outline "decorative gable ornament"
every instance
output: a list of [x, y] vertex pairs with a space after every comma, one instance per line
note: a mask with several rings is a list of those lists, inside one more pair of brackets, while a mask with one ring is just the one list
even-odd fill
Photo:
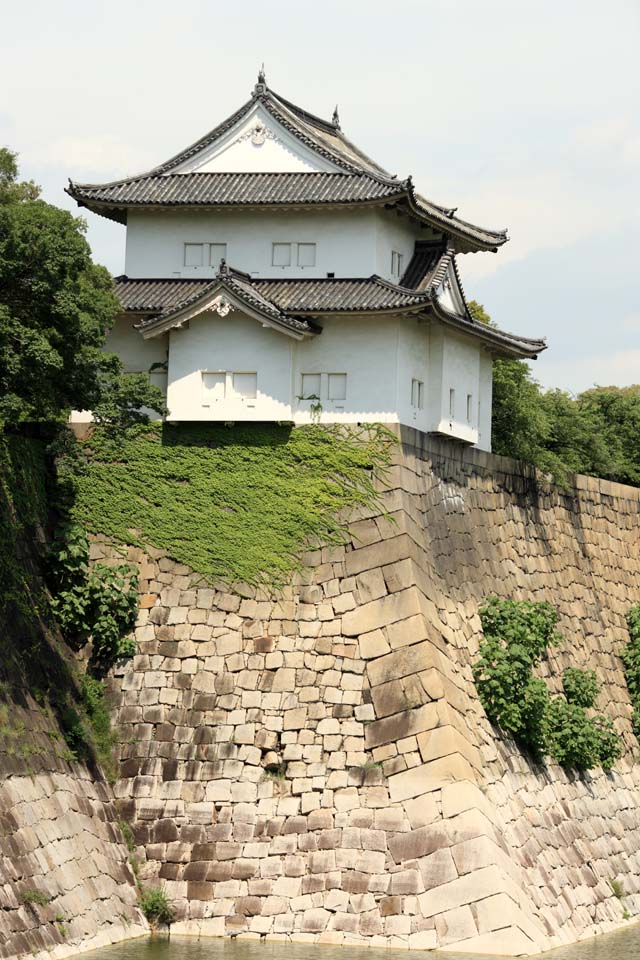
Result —
[[262, 121], [258, 120], [253, 127], [243, 133], [236, 138], [232, 143], [240, 143], [249, 140], [254, 146], [259, 147], [263, 145], [267, 139], [269, 139], [279, 143], [279, 139], [274, 131], [266, 126]]
[[221, 317], [225, 317], [236, 308], [224, 297], [222, 296], [215, 299], [211, 304], [210, 309]]

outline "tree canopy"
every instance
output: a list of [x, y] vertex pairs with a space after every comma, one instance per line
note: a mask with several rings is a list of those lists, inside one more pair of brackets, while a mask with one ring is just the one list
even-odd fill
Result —
[[119, 309], [110, 275], [105, 268], [93, 263], [82, 220], [39, 199], [39, 188], [32, 182], [19, 182], [16, 154], [5, 148], [0, 149], [0, 428], [27, 422], [64, 422], [72, 409], [104, 411], [103, 419], [119, 421], [142, 406], [163, 410], [162, 394], [143, 376], [125, 377], [119, 359], [102, 351], [106, 335]]
[[[551, 474], [558, 483], [566, 484], [573, 473], [592, 475], [634, 485], [640, 485], [640, 384], [627, 387], [598, 386], [575, 396], [558, 389], [544, 391], [533, 377], [528, 364], [523, 360], [495, 359], [493, 367], [492, 443], [494, 452], [526, 461]], [[478, 321], [491, 324], [491, 319], [481, 304], [471, 300], [469, 307], [472, 316]]]

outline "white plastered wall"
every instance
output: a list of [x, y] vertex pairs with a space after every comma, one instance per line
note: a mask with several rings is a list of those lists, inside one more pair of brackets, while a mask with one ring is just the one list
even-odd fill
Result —
[[492, 423], [493, 362], [493, 358], [488, 350], [483, 348], [480, 353], [479, 378], [479, 425], [477, 445], [479, 448], [490, 452], [492, 448], [492, 439], [491, 435]]
[[[431, 371], [429, 363], [429, 326], [415, 318], [406, 317], [399, 320], [399, 328], [396, 383], [397, 387], [397, 397], [396, 406], [399, 421], [424, 431], [428, 429], [429, 417], [429, 394]], [[421, 397], [421, 406], [412, 404], [412, 399], [418, 400], [417, 396], [412, 397], [412, 380], [422, 384]]]
[[168, 336], [164, 335], [148, 340], [144, 340], [139, 331], [134, 328], [134, 319], [129, 316], [119, 316], [107, 335], [104, 347], [105, 351], [117, 354], [123, 365], [125, 372], [148, 372], [153, 364], [166, 362], [168, 355]]
[[[294, 420], [298, 423], [310, 422], [310, 402], [296, 399], [302, 395], [302, 374], [321, 374], [322, 422], [398, 422], [396, 374], [398, 342], [398, 318], [384, 317], [325, 318], [322, 322], [323, 332], [319, 336], [297, 343], [294, 348]], [[347, 375], [345, 400], [331, 401], [328, 396], [328, 377], [330, 373]]]
[[[153, 363], [165, 361], [169, 349], [167, 404], [171, 421], [267, 421], [290, 420], [300, 424], [312, 422], [311, 401], [303, 399], [302, 374], [320, 374], [321, 422], [401, 422], [426, 432], [435, 431], [490, 450], [491, 438], [491, 355], [473, 340], [452, 334], [438, 323], [425, 324], [412, 317], [329, 317], [322, 319], [323, 333], [300, 342], [235, 310], [226, 317], [207, 312], [191, 320], [186, 326], [145, 342], [129, 317], [119, 319], [108, 339], [106, 348], [120, 355], [126, 371], [146, 371]], [[233, 372], [257, 374], [257, 397], [242, 399], [230, 390]], [[226, 373], [224, 401], [206, 401], [202, 373]], [[328, 395], [329, 374], [347, 374], [345, 399], [331, 401]], [[412, 407], [411, 380], [423, 382], [423, 408]], [[456, 417], [449, 418], [449, 389], [456, 390]], [[472, 423], [466, 421], [466, 394], [473, 396]]]
[[[297, 341], [236, 311], [223, 318], [213, 313], [204, 314], [190, 321], [188, 327], [171, 331], [168, 397], [169, 419], [179, 421], [203, 420], [254, 421], [292, 420], [298, 423], [312, 422], [311, 401], [302, 399], [302, 374], [320, 374], [321, 422], [397, 422], [397, 376], [398, 322], [396, 318], [352, 318], [346, 323], [343, 319], [329, 318], [325, 320], [323, 333], [313, 338]], [[257, 395], [255, 399], [241, 399], [231, 394], [228, 376], [234, 372], [257, 373]], [[204, 394], [202, 373], [227, 373], [224, 399], [213, 401]], [[329, 374], [346, 374], [345, 399], [331, 400], [328, 396]]]
[[[291, 420], [291, 338], [263, 325], [254, 319], [234, 311], [225, 318], [213, 313], [203, 314], [191, 320], [188, 326], [170, 331], [170, 340], [167, 403], [170, 420], [185, 421], [219, 420], [228, 421]], [[257, 397], [248, 401], [231, 395], [228, 382], [224, 399], [206, 404], [202, 373], [257, 373]]]
[[[376, 259], [374, 272], [393, 283], [398, 284], [412, 257], [416, 240], [426, 240], [433, 239], [436, 235], [432, 231], [411, 223], [407, 218], [393, 211], [375, 208], [376, 244]], [[392, 273], [392, 250], [402, 255], [402, 267], [399, 275]]]
[[[157, 363], [164, 364], [168, 357], [168, 336], [164, 335], [145, 341], [134, 327], [135, 320], [127, 315], [118, 317], [105, 338], [104, 352], [116, 354], [121, 361], [125, 373], [149, 373], [152, 366]], [[69, 422], [85, 424], [92, 421], [91, 411], [72, 411]], [[151, 382], [166, 393], [167, 385], [167, 377], [165, 372], [161, 370], [150, 375]], [[159, 414], [144, 407], [143, 411], [152, 419], [157, 418]]]
[[[430, 353], [429, 376], [434, 378], [429, 391], [429, 422], [426, 430], [462, 440], [467, 443], [478, 445], [480, 438], [478, 418], [480, 410], [491, 410], [491, 396], [481, 395], [481, 390], [486, 391], [486, 380], [480, 376], [483, 348], [477, 341], [454, 334], [444, 327], [434, 324], [430, 327]], [[470, 396], [470, 411], [467, 417], [467, 400]], [[490, 424], [486, 440], [490, 443]]]
[[[330, 271], [337, 277], [367, 277], [375, 273], [377, 267], [375, 211], [371, 207], [355, 210], [295, 211], [248, 211], [130, 212], [127, 229], [125, 273], [130, 278], [213, 278], [219, 266], [188, 267], [184, 266], [184, 243], [226, 243], [228, 264], [257, 277], [282, 278], [325, 278]], [[292, 264], [288, 267], [273, 267], [272, 262], [272, 242], [316, 244], [316, 267], [297, 267], [296, 246], [292, 247]]]

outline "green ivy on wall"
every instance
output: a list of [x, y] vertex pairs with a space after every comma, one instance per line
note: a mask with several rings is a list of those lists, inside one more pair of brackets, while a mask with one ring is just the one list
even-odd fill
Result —
[[296, 428], [271, 424], [240, 424], [230, 427], [219, 424], [164, 426], [154, 424], [131, 431], [125, 438], [97, 428], [85, 444], [88, 468], [78, 476], [73, 517], [91, 532], [103, 534], [119, 542], [149, 545], [165, 551], [173, 558], [207, 577], [280, 586], [297, 566], [302, 552], [313, 542], [340, 543], [345, 541], [348, 517], [356, 507], [373, 505], [377, 498], [372, 477], [383, 474], [396, 439], [386, 428], [373, 425], [355, 431], [320, 425]]
[[621, 754], [621, 742], [610, 718], [592, 713], [600, 688], [594, 671], [569, 668], [563, 674], [563, 695], [552, 696], [543, 680], [534, 676], [533, 671], [551, 647], [559, 644], [561, 638], [556, 629], [559, 614], [550, 604], [490, 597], [479, 611], [485, 639], [480, 647], [480, 656], [473, 667], [473, 674], [480, 699], [489, 719], [510, 735], [539, 762], [549, 755], [564, 767], [585, 770], [599, 765], [608, 771]]
[[640, 740], [640, 603], [631, 607], [627, 613], [626, 618], [630, 638], [628, 643], [621, 655], [630, 697], [633, 709], [632, 720], [633, 729], [636, 736]]
[[60, 524], [50, 551], [50, 581], [53, 592], [51, 607], [68, 644], [79, 651], [90, 641], [92, 645], [90, 668], [95, 673], [105, 673], [116, 659], [133, 656], [136, 642], [127, 635], [134, 629], [138, 608], [138, 567], [124, 563], [115, 565], [89, 564], [89, 543], [84, 529], [76, 523]]

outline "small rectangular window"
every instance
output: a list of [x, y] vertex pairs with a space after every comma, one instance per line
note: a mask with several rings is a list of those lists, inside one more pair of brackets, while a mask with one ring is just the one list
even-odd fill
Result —
[[217, 270], [220, 266], [220, 261], [227, 258], [227, 247], [226, 243], [211, 243], [209, 246], [209, 265]]
[[184, 243], [184, 265], [188, 267], [197, 267], [203, 265], [203, 243]]
[[253, 372], [234, 372], [232, 376], [233, 390], [236, 395], [241, 397], [246, 400], [257, 398], [257, 373]]
[[342, 401], [346, 399], [346, 385], [347, 375], [343, 373], [339, 374], [328, 374], [328, 399], [335, 401]]
[[291, 266], [291, 243], [274, 243], [272, 245], [272, 266]]
[[467, 417], [467, 421], [470, 425], [472, 423], [473, 415], [473, 398], [472, 394], [467, 394], [466, 409]]
[[414, 378], [411, 383], [411, 403], [413, 408], [418, 409], [423, 409], [423, 399], [424, 383]]
[[316, 398], [320, 400], [321, 382], [321, 374], [311, 373], [313, 374], [302, 374], [301, 383], [301, 395], [302, 399]]
[[297, 253], [297, 262], [299, 267], [312, 267], [316, 265], [316, 243], [299, 243]]
[[455, 389], [450, 388], [449, 393], [449, 413], [450, 419], [455, 419]]
[[226, 376], [225, 372], [202, 372], [202, 404], [206, 406], [224, 400], [225, 396], [225, 384]]
[[402, 254], [396, 251], [392, 251], [391, 256], [391, 275], [395, 277], [400, 277], [402, 272], [403, 260], [404, 259]]

